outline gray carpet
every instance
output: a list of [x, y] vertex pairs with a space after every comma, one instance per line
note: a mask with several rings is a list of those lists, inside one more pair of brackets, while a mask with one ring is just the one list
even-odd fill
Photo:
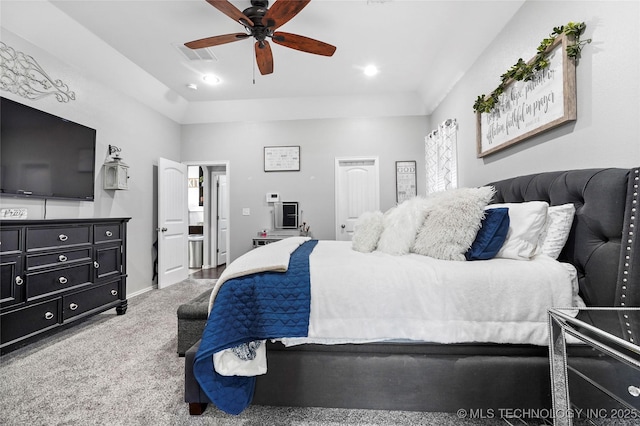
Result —
[[[154, 290], [129, 300], [129, 308], [125, 315], [117, 316], [113, 309], [0, 358], [0, 424], [5, 426], [20, 425], [383, 425], [479, 425], [508, 424], [503, 419], [461, 419], [454, 413], [426, 413], [359, 410], [251, 406], [238, 417], [220, 412], [210, 405], [202, 416], [190, 416], [183, 398], [184, 359], [176, 355], [177, 320], [176, 311], [179, 305], [190, 300], [213, 286], [213, 280], [188, 280], [162, 290]], [[526, 424], [513, 419], [512, 424]]]

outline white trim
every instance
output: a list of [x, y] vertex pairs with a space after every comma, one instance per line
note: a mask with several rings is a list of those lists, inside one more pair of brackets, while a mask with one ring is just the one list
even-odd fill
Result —
[[130, 294], [127, 294], [127, 299], [130, 299], [138, 296], [143, 294], [157, 289], [157, 285], [153, 285], [142, 289]]
[[[227, 205], [230, 206], [231, 182], [231, 168], [229, 160], [211, 160], [207, 161], [183, 161], [182, 163], [188, 166], [225, 166], [225, 170], [227, 190]], [[211, 245], [210, 237], [211, 233], [209, 231], [211, 226], [210, 219], [209, 220], [205, 214], [205, 228], [204, 230], [206, 251], [203, 257], [211, 262], [215, 253], [209, 253], [208, 250]], [[232, 231], [231, 227], [232, 225], [232, 219], [230, 214], [227, 220], [227, 239], [226, 243], [227, 251], [227, 265], [232, 261], [231, 256], [231, 238], [230, 238]], [[216, 267], [209, 264], [208, 267]], [[218, 263], [216, 258], [214, 263]]]

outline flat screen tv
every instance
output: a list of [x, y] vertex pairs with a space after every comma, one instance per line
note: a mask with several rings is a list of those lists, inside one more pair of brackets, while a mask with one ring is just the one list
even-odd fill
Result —
[[94, 201], [96, 130], [5, 98], [0, 98], [0, 195], [40, 198], [49, 198]]

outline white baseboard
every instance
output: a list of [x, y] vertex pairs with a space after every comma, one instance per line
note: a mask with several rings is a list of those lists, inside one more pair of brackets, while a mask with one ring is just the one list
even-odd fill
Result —
[[130, 294], [128, 292], [127, 297], [128, 299], [132, 298], [153, 290], [157, 288], [155, 285], [152, 285], [152, 286], [142, 289]]

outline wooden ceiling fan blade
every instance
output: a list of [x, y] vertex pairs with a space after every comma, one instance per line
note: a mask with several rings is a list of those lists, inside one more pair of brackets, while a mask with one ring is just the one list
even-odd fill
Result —
[[[278, 28], [290, 20], [298, 14], [311, 0], [277, 0], [268, 10], [264, 17], [262, 22], [264, 23], [273, 30]], [[273, 25], [270, 25], [272, 21]]]
[[255, 49], [256, 61], [261, 74], [264, 75], [273, 73], [274, 68], [272, 51], [269, 43], [265, 40], [266, 41], [257, 41], [255, 44]]
[[197, 49], [215, 46], [233, 42], [245, 39], [251, 36], [244, 33], [234, 33], [223, 35], [210, 37], [192, 41], [184, 44], [187, 47], [193, 49]]
[[205, 0], [210, 4], [217, 9], [235, 21], [240, 23], [246, 26], [253, 27], [253, 22], [242, 12], [236, 7], [227, 0]]
[[272, 37], [273, 42], [294, 49], [309, 53], [326, 56], [332, 56], [336, 50], [335, 46], [307, 37], [284, 32], [275, 32]]

